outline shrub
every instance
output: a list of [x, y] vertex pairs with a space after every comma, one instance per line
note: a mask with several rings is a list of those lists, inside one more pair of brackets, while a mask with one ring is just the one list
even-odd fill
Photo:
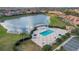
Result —
[[42, 49], [44, 51], [52, 51], [52, 46], [48, 45], [44, 45]]
[[57, 46], [58, 45], [62, 43], [62, 39], [61, 38], [57, 38], [56, 41]]
[[67, 38], [70, 37], [70, 33], [66, 33], [65, 35]]

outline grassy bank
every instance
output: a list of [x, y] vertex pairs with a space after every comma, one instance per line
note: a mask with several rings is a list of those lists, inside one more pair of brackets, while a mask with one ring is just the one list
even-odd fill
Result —
[[51, 16], [50, 21], [50, 25], [53, 26], [64, 27], [67, 25], [58, 17], [56, 16]]
[[24, 37], [28, 37], [30, 35], [24, 34], [26, 35], [17, 34], [19, 35], [15, 34], [6, 33], [6, 31], [1, 25], [0, 27], [0, 51], [7, 51], [5, 50], [10, 51], [12, 51], [13, 50], [13, 46], [16, 41], [19, 40]]

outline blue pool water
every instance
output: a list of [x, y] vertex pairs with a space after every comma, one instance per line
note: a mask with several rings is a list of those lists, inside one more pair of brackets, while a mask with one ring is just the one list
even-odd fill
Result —
[[54, 32], [55, 31], [49, 30], [45, 30], [47, 31], [44, 31], [40, 33], [42, 36], [46, 36]]

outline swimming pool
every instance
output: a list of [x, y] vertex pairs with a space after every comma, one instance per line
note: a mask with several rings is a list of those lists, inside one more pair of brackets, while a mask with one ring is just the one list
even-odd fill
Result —
[[45, 31], [44, 31], [40, 33], [42, 36], [46, 36], [54, 32], [53, 30], [47, 30]]

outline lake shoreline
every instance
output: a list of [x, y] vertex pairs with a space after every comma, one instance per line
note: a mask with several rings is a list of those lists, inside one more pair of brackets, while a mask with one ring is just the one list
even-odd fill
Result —
[[0, 22], [4, 22], [6, 20], [14, 19], [27, 16], [37, 15], [41, 14], [46, 15], [45, 13], [32, 13], [34, 14], [31, 13], [29, 14], [25, 14], [19, 15], [7, 16], [1, 16], [0, 18]]

